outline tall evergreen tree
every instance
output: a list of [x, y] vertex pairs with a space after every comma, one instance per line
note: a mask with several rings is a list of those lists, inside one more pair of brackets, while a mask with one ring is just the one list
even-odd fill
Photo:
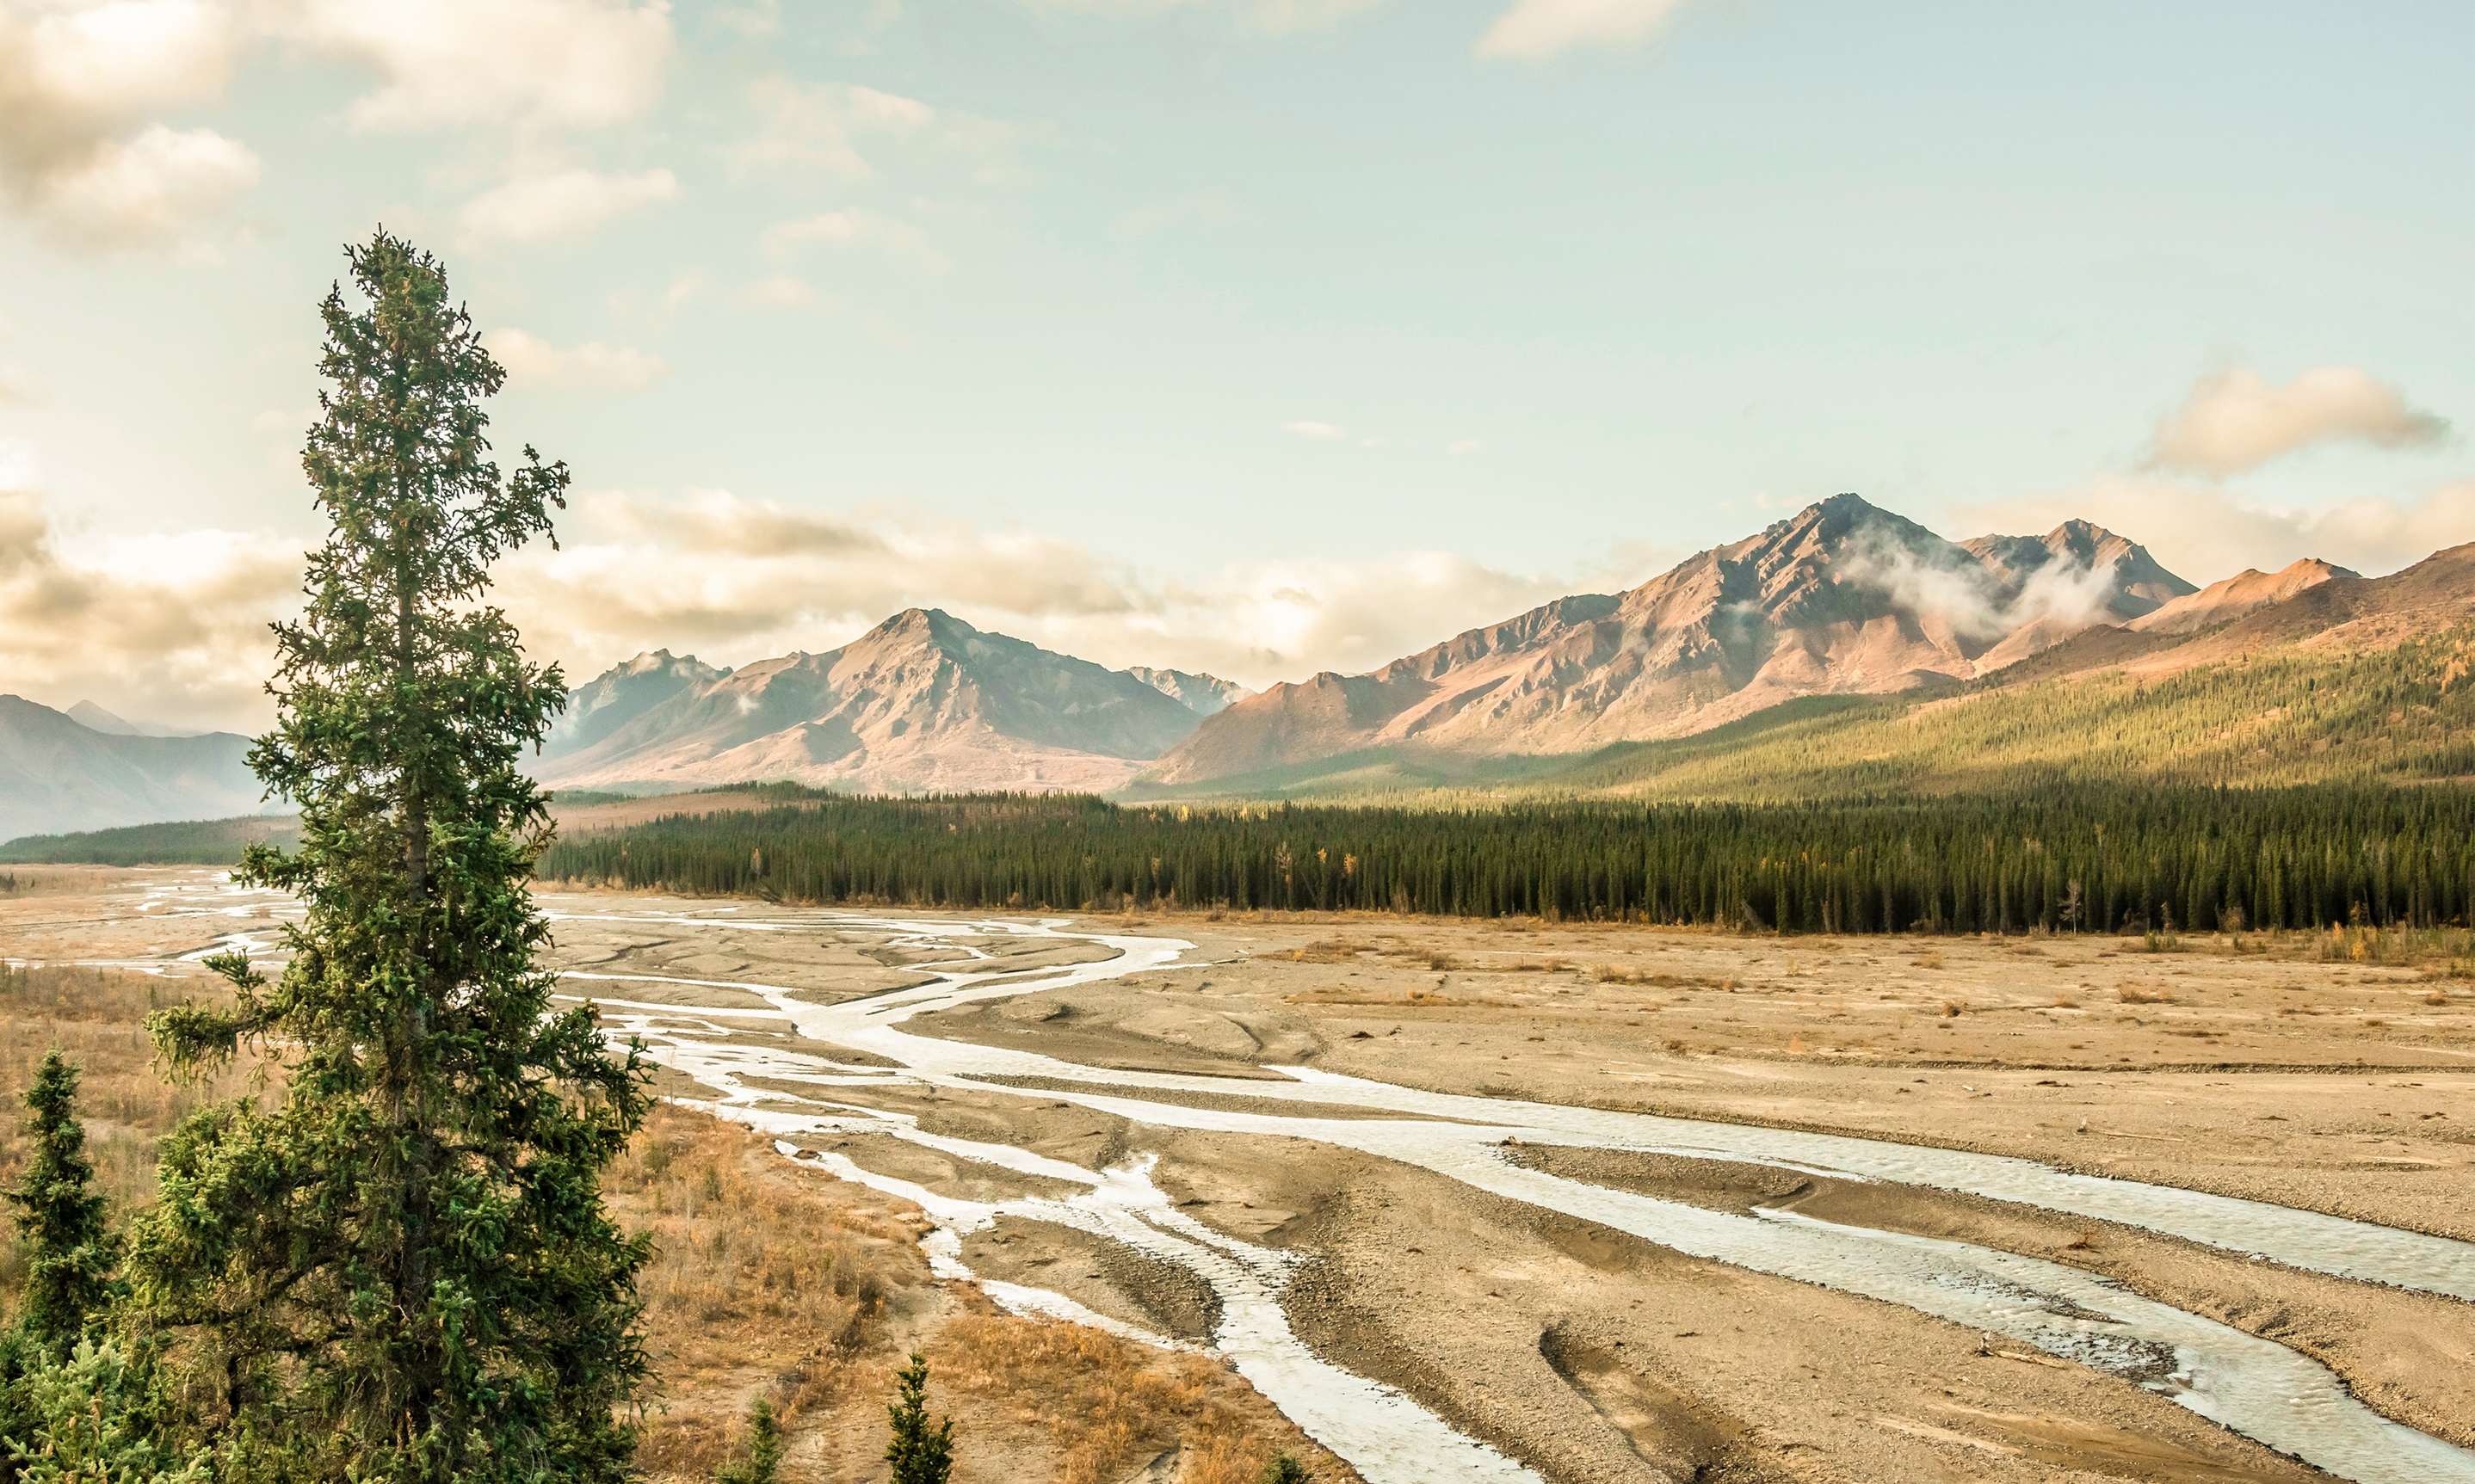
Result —
[[23, 1340], [35, 1349], [62, 1355], [107, 1305], [117, 1247], [107, 1230], [107, 1202], [91, 1188], [95, 1166], [85, 1152], [86, 1132], [74, 1107], [81, 1073], [55, 1048], [48, 1051], [25, 1098], [30, 1113], [25, 1127], [32, 1154], [20, 1180], [4, 1195], [17, 1210], [13, 1221], [26, 1247], [27, 1274], [17, 1323]]
[[625, 1474], [635, 1434], [621, 1413], [646, 1370], [633, 1282], [649, 1248], [616, 1229], [601, 1205], [598, 1178], [644, 1117], [644, 1064], [605, 1054], [589, 1008], [551, 1013], [553, 976], [535, 961], [548, 931], [528, 893], [532, 864], [551, 832], [544, 798], [517, 767], [562, 700], [559, 672], [527, 663], [511, 623], [485, 600], [493, 562], [549, 525], [569, 475], [532, 451], [509, 479], [489, 460], [482, 403], [503, 381], [434, 258], [382, 231], [347, 254], [359, 305], [338, 286], [325, 299], [322, 410], [303, 461], [331, 532], [308, 560], [304, 617], [277, 626], [279, 723], [250, 753], [258, 777], [302, 807], [298, 852], [250, 847], [235, 879], [298, 893], [306, 918], [285, 934], [291, 961], [273, 984], [235, 955], [209, 961], [237, 990], [233, 1008], [166, 1010], [152, 1023], [159, 1048], [177, 1070], [204, 1074], [248, 1041], [285, 1065], [284, 1097], [271, 1112], [243, 1100], [201, 1111], [165, 1142], [159, 1203], [137, 1227], [131, 1256], [136, 1297], [191, 1380], [184, 1399], [231, 1475], [397, 1481], [615, 1480]]

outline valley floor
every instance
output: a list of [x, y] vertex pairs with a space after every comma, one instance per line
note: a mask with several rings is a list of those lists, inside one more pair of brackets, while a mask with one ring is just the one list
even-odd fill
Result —
[[[655, 1048], [674, 1098], [611, 1189], [667, 1253], [647, 1286], [670, 1388], [647, 1463], [704, 1477], [748, 1398], [766, 1390], [792, 1408], [792, 1479], [878, 1479], [887, 1374], [909, 1347], [928, 1352], [970, 1479], [1244, 1478], [1280, 1446], [1326, 1478], [1623, 1480], [2308, 1479], [2295, 1452], [2354, 1479], [2475, 1479], [2475, 986], [2396, 942], [2367, 937], [2136, 939], [1775, 938], [1610, 927], [1355, 917], [1030, 918], [790, 910], [747, 902], [576, 893], [547, 897], [570, 987]], [[232, 896], [208, 873], [126, 872], [0, 902], [1, 953], [170, 971], [221, 936], [266, 944], [283, 904]]]

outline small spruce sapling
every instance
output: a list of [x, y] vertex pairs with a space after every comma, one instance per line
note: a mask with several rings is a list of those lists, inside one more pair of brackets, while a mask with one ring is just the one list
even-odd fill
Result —
[[885, 1456], [891, 1467], [888, 1484], [946, 1484], [952, 1469], [952, 1419], [948, 1415], [932, 1429], [924, 1398], [928, 1370], [924, 1357], [915, 1352], [908, 1367], [896, 1373], [897, 1400], [889, 1406], [893, 1434]]
[[744, 1457], [723, 1467], [718, 1475], [719, 1484], [776, 1484], [777, 1470], [784, 1448], [774, 1413], [770, 1400], [760, 1397], [751, 1405], [748, 1421], [748, 1436]]
[[74, 1107], [81, 1072], [55, 1048], [47, 1053], [24, 1100], [31, 1113], [25, 1126], [32, 1156], [20, 1180], [4, 1195], [17, 1209], [14, 1221], [26, 1248], [27, 1275], [18, 1321], [21, 1337], [32, 1348], [56, 1357], [64, 1356], [83, 1331], [103, 1316], [109, 1304], [117, 1244], [107, 1229], [107, 1201], [90, 1188], [95, 1168], [85, 1151], [86, 1133]]
[[1284, 1452], [1277, 1455], [1265, 1468], [1260, 1477], [1260, 1484], [1310, 1484], [1311, 1476], [1293, 1455]]

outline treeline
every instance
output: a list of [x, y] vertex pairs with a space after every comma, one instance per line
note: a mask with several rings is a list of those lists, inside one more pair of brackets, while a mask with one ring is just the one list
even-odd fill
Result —
[[749, 813], [666, 816], [639, 827], [557, 840], [538, 864], [544, 879], [757, 896], [800, 903], [1064, 910], [1134, 906], [1386, 912], [1764, 927], [1795, 932], [2194, 931], [2465, 922], [2475, 899], [2475, 792], [2452, 787], [2316, 786], [2276, 790], [2116, 787], [2036, 794], [1760, 804], [1557, 803], [1464, 812], [1286, 805], [1221, 810], [1117, 806], [1090, 796], [975, 795], [917, 799], [843, 796], [774, 785], [775, 805]]
[[52, 864], [82, 864], [126, 866], [156, 864], [232, 865], [249, 842], [263, 841], [287, 850], [299, 844], [300, 819], [293, 815], [246, 815], [212, 820], [164, 822], [70, 834], [22, 837], [0, 843], [0, 863]]

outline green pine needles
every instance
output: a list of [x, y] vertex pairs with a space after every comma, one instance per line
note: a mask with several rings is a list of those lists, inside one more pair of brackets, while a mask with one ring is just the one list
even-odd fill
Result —
[[135, 1224], [129, 1261], [135, 1319], [175, 1362], [183, 1412], [227, 1480], [614, 1481], [626, 1475], [635, 1440], [626, 1408], [646, 1370], [633, 1281], [649, 1252], [605, 1215], [598, 1180], [649, 1106], [639, 1054], [606, 1055], [589, 1009], [553, 1012], [528, 879], [551, 830], [544, 800], [517, 764], [543, 736], [564, 690], [558, 671], [527, 663], [511, 623], [485, 600], [493, 562], [550, 525], [569, 475], [529, 450], [510, 478], [490, 462], [483, 402], [503, 381], [434, 258], [382, 231], [347, 254], [357, 304], [339, 286], [324, 301], [326, 388], [303, 461], [331, 532], [308, 560], [304, 616], [278, 626], [277, 725], [250, 753], [259, 779], [302, 807], [298, 851], [250, 846], [235, 878], [297, 893], [307, 916], [286, 934], [291, 961], [272, 984], [237, 954], [209, 961], [238, 991], [229, 1011], [184, 1006], [150, 1022], [159, 1051], [177, 1072], [197, 1076], [226, 1063], [245, 1039], [287, 1071], [279, 1106], [241, 1100], [199, 1111], [164, 1143], [159, 1203]]
[[922, 1356], [914, 1352], [907, 1367], [896, 1373], [897, 1398], [888, 1408], [893, 1432], [885, 1457], [890, 1465], [889, 1484], [947, 1484], [952, 1469], [952, 1421], [949, 1415], [931, 1427], [924, 1397], [929, 1369]]

